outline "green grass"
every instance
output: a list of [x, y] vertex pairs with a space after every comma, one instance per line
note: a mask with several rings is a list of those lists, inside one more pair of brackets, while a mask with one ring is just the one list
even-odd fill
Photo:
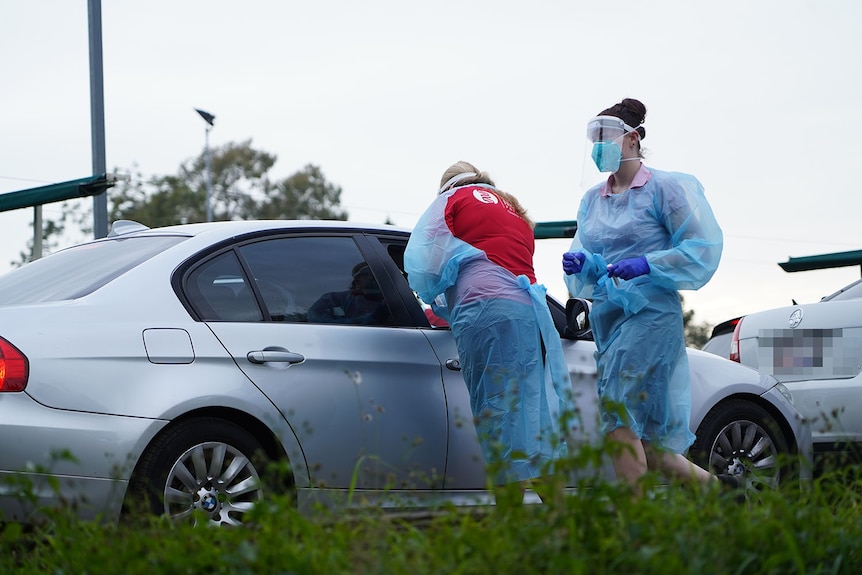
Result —
[[257, 509], [252, 524], [232, 529], [197, 528], [156, 518], [139, 524], [111, 526], [75, 520], [67, 510], [50, 511], [46, 522], [31, 528], [8, 522], [0, 532], [0, 573], [43, 573], [60, 574], [115, 573], [156, 575], [189, 573], [378, 574], [568, 573], [577, 574], [632, 573], [655, 574], [855, 573], [862, 569], [862, 480], [854, 467], [840, 473], [825, 476], [803, 486], [791, 481], [778, 490], [753, 493], [741, 504], [733, 493], [716, 489], [693, 490], [675, 486], [650, 488], [645, 498], [635, 499], [617, 485], [600, 484], [567, 497], [559, 503], [498, 508], [438, 508], [422, 514], [390, 515], [374, 509], [348, 513], [322, 512], [301, 517], [286, 500], [276, 500]]

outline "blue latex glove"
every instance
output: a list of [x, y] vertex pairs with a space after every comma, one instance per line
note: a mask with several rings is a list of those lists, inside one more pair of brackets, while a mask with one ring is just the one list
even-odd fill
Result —
[[645, 256], [640, 257], [624, 259], [608, 266], [608, 275], [613, 278], [616, 277], [626, 280], [630, 280], [636, 277], [650, 273], [650, 268]]
[[562, 263], [564, 272], [568, 275], [581, 272], [586, 258], [585, 254], [579, 251], [577, 252], [570, 252], [564, 253]]

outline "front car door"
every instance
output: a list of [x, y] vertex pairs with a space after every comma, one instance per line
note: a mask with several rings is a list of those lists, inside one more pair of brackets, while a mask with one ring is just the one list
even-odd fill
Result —
[[419, 329], [427, 339], [442, 367], [442, 375], [447, 411], [448, 450], [444, 485], [451, 499], [456, 501], [465, 499], [474, 500], [478, 492], [487, 489], [485, 460], [479, 442], [470, 405], [469, 393], [460, 372], [460, 363], [456, 344], [447, 323], [433, 314], [430, 309], [409, 286], [403, 266], [403, 258], [408, 236], [379, 235], [369, 239], [369, 247], [380, 253], [379, 260], [386, 262], [385, 268], [397, 292], [397, 296], [404, 305], [410, 317], [409, 321]]

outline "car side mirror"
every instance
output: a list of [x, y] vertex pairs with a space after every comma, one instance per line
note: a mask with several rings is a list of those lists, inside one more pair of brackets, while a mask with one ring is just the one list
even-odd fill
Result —
[[591, 308], [591, 301], [580, 298], [570, 298], [566, 304], [566, 326], [563, 333], [564, 339], [583, 340], [593, 340], [592, 330], [590, 325], [589, 316]]

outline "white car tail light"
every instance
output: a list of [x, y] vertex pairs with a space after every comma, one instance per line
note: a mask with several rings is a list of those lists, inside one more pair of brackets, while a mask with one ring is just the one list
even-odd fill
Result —
[[730, 346], [730, 350], [729, 359], [741, 364], [740, 357], [739, 334], [743, 319], [744, 318], [740, 317], [737, 322], [733, 332]]
[[27, 384], [29, 373], [29, 363], [27, 357], [18, 349], [6, 340], [0, 337], [0, 392], [16, 392], [24, 390]]

